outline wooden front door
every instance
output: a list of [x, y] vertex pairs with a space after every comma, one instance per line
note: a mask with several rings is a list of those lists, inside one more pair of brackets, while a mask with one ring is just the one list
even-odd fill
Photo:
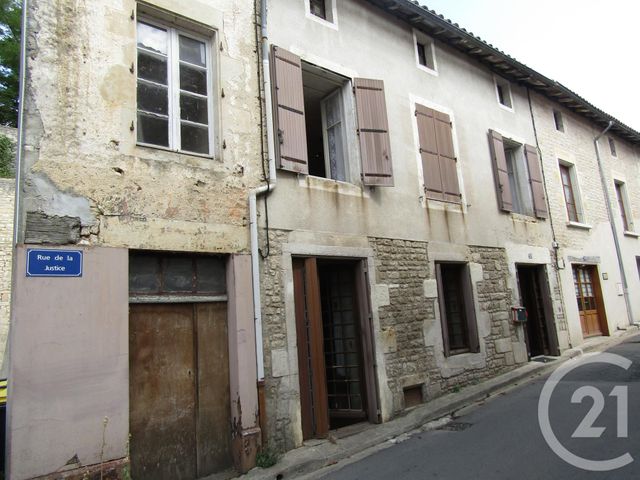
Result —
[[132, 475], [136, 480], [193, 480], [230, 467], [232, 462], [230, 451], [230, 426], [228, 346], [225, 303], [134, 304], [130, 306], [130, 448]]
[[366, 282], [359, 262], [320, 260], [313, 258], [295, 258], [293, 262], [293, 271], [295, 302], [303, 439], [326, 437], [329, 430], [364, 420], [378, 422], [372, 338], [368, 310], [368, 303], [365, 299]]
[[602, 302], [599, 280], [596, 267], [591, 265], [575, 265], [573, 271], [576, 297], [578, 305], [582, 330], [585, 337], [588, 337], [608, 334]]

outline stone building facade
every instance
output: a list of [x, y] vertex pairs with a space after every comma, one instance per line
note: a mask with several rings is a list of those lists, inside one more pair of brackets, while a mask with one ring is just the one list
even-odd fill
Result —
[[[25, 90], [22, 115], [23, 139], [18, 173], [22, 194], [18, 203], [18, 243], [15, 261], [8, 414], [8, 477], [14, 479], [41, 478], [88, 478], [104, 470], [129, 471], [134, 478], [194, 478], [233, 467], [242, 472], [253, 466], [259, 442], [256, 360], [247, 200], [251, 189], [259, 185], [262, 177], [261, 98], [256, 52], [258, 7], [253, 1], [93, 0], [87, 2], [34, 0], [27, 7]], [[39, 262], [67, 261], [82, 260], [82, 272], [73, 278], [39, 276], [36, 272], [73, 267]], [[180, 415], [165, 409], [170, 405], [183, 405]]]
[[[595, 198], [602, 195], [592, 151], [594, 132], [608, 117], [571, 92], [419, 5], [406, 0], [325, 2], [289, 2], [269, 0], [268, 36], [271, 59], [272, 164], [271, 186], [260, 215], [262, 318], [264, 332], [265, 410], [262, 419], [266, 441], [280, 451], [295, 448], [310, 438], [327, 436], [328, 430], [363, 421], [384, 422], [414, 405], [512, 369], [539, 355], [555, 355], [582, 342], [571, 265], [580, 259], [610, 256], [611, 249], [590, 251], [580, 240], [581, 226], [563, 226], [557, 216], [566, 205], [559, 195], [556, 144], [549, 140], [554, 107], [567, 112], [567, 148], [588, 159], [589, 195], [594, 195], [592, 222], [601, 221], [603, 234], [593, 238], [593, 246], [607, 236], [608, 216]], [[626, 180], [637, 167], [637, 132], [619, 123], [611, 132], [619, 141]], [[613, 273], [604, 289], [612, 329], [627, 324]], [[471, 319], [464, 348], [456, 348], [456, 331], [449, 323], [455, 301]], [[432, 146], [424, 117], [438, 125], [436, 144], [442, 145], [451, 130], [451, 153]], [[438, 153], [443, 184], [435, 185], [431, 153]], [[590, 133], [579, 134], [572, 120], [588, 125], [584, 112], [593, 115]], [[334, 143], [336, 129], [347, 146]], [[629, 218], [635, 210], [635, 199], [629, 198]], [[627, 232], [625, 248], [635, 239], [632, 232]], [[615, 259], [609, 258], [607, 270], [614, 271]], [[356, 350], [339, 350], [350, 343]]]
[[[585, 337], [592, 334], [581, 322], [581, 313], [576, 300], [574, 270], [583, 264], [592, 270], [592, 276], [597, 276], [601, 293], [600, 330], [604, 333], [626, 328], [640, 319], [640, 273], [638, 261], [640, 254], [639, 230], [634, 221], [640, 213], [639, 178], [640, 166], [639, 139], [631, 140], [614, 128], [599, 139], [598, 145], [607, 193], [604, 188], [595, 148], [594, 140], [607, 126], [606, 122], [595, 122], [535, 93], [532, 97], [533, 111], [544, 168], [555, 237], [558, 245], [559, 270], [572, 345], [579, 345]], [[622, 273], [611, 226], [611, 222], [615, 224], [628, 292], [630, 312], [625, 301]], [[570, 187], [575, 205], [575, 213], [570, 213], [565, 192]], [[612, 219], [609, 215], [607, 202], [611, 207]]]

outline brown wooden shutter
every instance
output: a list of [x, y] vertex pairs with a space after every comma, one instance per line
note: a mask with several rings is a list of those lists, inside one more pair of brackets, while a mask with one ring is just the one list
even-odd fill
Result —
[[354, 89], [356, 101], [358, 128], [360, 143], [362, 166], [362, 177], [364, 185], [379, 186], [393, 186], [393, 177], [390, 142], [383, 81], [357, 78], [354, 81]]
[[525, 145], [525, 156], [526, 156], [534, 208], [536, 217], [544, 219], [548, 218], [548, 211], [545, 198], [544, 188], [539, 156], [536, 147], [529, 145]]
[[422, 160], [425, 193], [428, 198], [460, 203], [460, 192], [456, 164], [457, 160], [454, 153], [452, 130], [452, 125], [448, 115], [420, 105], [416, 105], [416, 115], [419, 137], [419, 147]]
[[275, 144], [277, 153], [278, 167], [293, 172], [308, 174], [308, 159], [305, 120], [303, 87], [301, 62], [299, 57], [277, 46], [272, 46], [273, 99], [274, 109], [274, 123], [277, 128]]
[[489, 139], [491, 154], [493, 162], [494, 176], [499, 207], [502, 211], [513, 212], [513, 200], [512, 193], [510, 188], [508, 170], [502, 137], [500, 134], [490, 129], [489, 134]]
[[435, 111], [435, 118], [436, 138], [437, 140], [443, 189], [444, 200], [451, 202], [460, 202], [461, 198], [457, 173], [457, 159], [455, 156], [453, 144], [452, 124], [450, 118], [447, 114]]
[[480, 352], [479, 334], [478, 333], [477, 320], [475, 312], [475, 304], [473, 298], [473, 286], [469, 264], [466, 264], [463, 270], [463, 293], [465, 304], [465, 313], [467, 324], [469, 343], [469, 348], [471, 352], [476, 353]]
[[429, 198], [439, 200], [444, 200], [442, 179], [436, 136], [435, 119], [435, 111], [429, 108], [420, 105], [416, 105], [416, 116], [419, 138], [419, 151], [421, 156], [424, 182], [425, 195]]

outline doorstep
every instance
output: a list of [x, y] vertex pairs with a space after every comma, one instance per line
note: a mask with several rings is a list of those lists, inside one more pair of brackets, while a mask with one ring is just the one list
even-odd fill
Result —
[[330, 439], [308, 442], [301, 447], [287, 452], [281, 456], [277, 464], [267, 469], [255, 468], [237, 479], [242, 480], [278, 480], [297, 479], [360, 453], [412, 431], [430, 422], [453, 413], [471, 404], [487, 398], [499, 390], [529, 381], [553, 370], [566, 361], [589, 352], [604, 350], [620, 343], [638, 332], [638, 327], [634, 325], [624, 330], [618, 330], [608, 337], [600, 337], [588, 339], [578, 348], [569, 349], [549, 363], [530, 362], [516, 369], [488, 380], [476, 385], [468, 386], [458, 392], [445, 395], [432, 400], [401, 413], [390, 421], [375, 425], [369, 424], [367, 428], [347, 436], [337, 435], [330, 435]]

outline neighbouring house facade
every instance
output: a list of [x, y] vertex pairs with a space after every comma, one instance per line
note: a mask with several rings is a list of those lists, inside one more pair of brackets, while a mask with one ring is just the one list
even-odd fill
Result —
[[[11, 283], [13, 240], [15, 186], [15, 178], [0, 178], [0, 356], [2, 364], [0, 370], [0, 378], [7, 378], [6, 347], [9, 329], [10, 315]], [[16, 144], [16, 128], [0, 126], [0, 135], [9, 139], [12, 144]], [[13, 169], [10, 163], [10, 174]]]
[[18, 172], [22, 186], [17, 206], [19, 223], [14, 274], [8, 416], [8, 478], [101, 478], [103, 471], [138, 479], [197, 478], [234, 467], [241, 472], [253, 467], [259, 439], [255, 344], [247, 200], [250, 189], [260, 184], [262, 147], [255, 2], [251, 1], [91, 0], [86, 2], [34, 0], [27, 3], [25, 90], [21, 123], [23, 137]]
[[[421, 402], [524, 364], [530, 356], [556, 354], [569, 346], [569, 334], [561, 301], [551, 227], [527, 89], [450, 45], [462, 35], [462, 30], [410, 2], [270, 0], [268, 17], [274, 148], [278, 168], [263, 214], [261, 247], [266, 258], [261, 264], [262, 305], [265, 359], [266, 438], [283, 451], [301, 445], [305, 439], [326, 436], [329, 430], [364, 421], [382, 422]], [[519, 306], [528, 308], [528, 324], [513, 322]], [[486, 55], [495, 51], [483, 43]]]
[[[567, 99], [564, 103], [552, 102], [538, 94], [532, 95], [533, 110], [544, 167], [556, 242], [558, 247], [559, 270], [572, 345], [579, 345], [587, 336], [607, 335], [619, 329], [625, 329], [640, 318], [640, 272], [638, 260], [640, 253], [639, 229], [634, 222], [640, 213], [640, 157], [638, 153], [640, 135], [616, 124], [598, 140], [598, 151], [602, 167], [601, 171], [594, 141], [607, 127], [606, 119], [584, 116], [591, 110], [580, 105], [565, 92]], [[580, 115], [575, 108], [584, 108]]]

